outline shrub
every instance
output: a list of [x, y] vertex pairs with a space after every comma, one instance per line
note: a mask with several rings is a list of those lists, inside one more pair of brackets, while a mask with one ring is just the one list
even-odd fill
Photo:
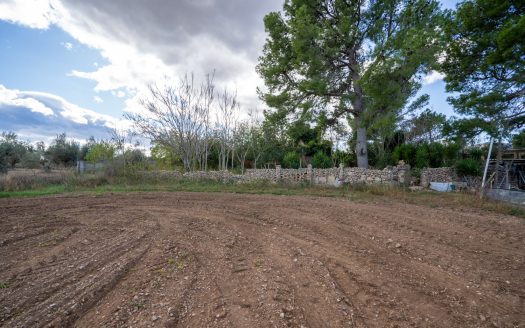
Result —
[[392, 158], [393, 162], [394, 165], [398, 163], [400, 160], [404, 160], [406, 164], [407, 163], [409, 164], [413, 167], [416, 167], [416, 153], [417, 149], [415, 145], [411, 144], [401, 144], [403, 145], [396, 146], [392, 154]]
[[298, 153], [294, 152], [290, 152], [286, 153], [283, 159], [283, 164], [285, 168], [292, 168], [296, 169], [299, 168], [300, 164], [300, 157]]
[[427, 148], [426, 145], [423, 145], [418, 148], [416, 152], [416, 161], [415, 159], [416, 164], [415, 167], [419, 168], [428, 167], [430, 166], [429, 153]]
[[461, 159], [456, 162], [455, 166], [457, 174], [461, 176], [477, 176], [481, 175], [481, 167], [479, 161], [472, 159]]
[[313, 167], [318, 168], [328, 168], [332, 166], [332, 162], [329, 156], [327, 156], [324, 152], [318, 151], [319, 152], [315, 153], [312, 159], [312, 163]]

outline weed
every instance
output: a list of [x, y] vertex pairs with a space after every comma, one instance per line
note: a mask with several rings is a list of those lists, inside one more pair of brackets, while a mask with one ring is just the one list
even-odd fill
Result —
[[131, 306], [138, 310], [140, 310], [144, 308], [144, 303], [139, 301], [135, 301], [131, 303]]
[[184, 260], [185, 259], [189, 258], [190, 254], [188, 252], [184, 251], [180, 251], [178, 255], [179, 257], [180, 258]]
[[5, 289], [9, 287], [9, 284], [5, 282], [0, 282], [0, 289]]
[[263, 264], [263, 260], [261, 259], [255, 259], [253, 262], [254, 267], [261, 267]]

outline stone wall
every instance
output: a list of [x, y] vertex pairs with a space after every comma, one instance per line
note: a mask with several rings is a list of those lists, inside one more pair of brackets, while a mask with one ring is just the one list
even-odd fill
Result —
[[442, 183], [458, 181], [458, 178], [455, 171], [454, 167], [443, 167], [441, 168], [426, 168], [421, 171], [420, 183], [422, 187], [427, 188], [431, 182], [444, 182]]
[[[172, 179], [178, 179], [183, 178], [195, 180], [208, 180], [230, 182], [248, 182], [265, 181], [289, 183], [311, 183], [317, 185], [330, 185], [337, 186], [343, 183], [354, 184], [375, 184], [402, 185], [409, 186], [411, 181], [410, 166], [401, 162], [396, 166], [390, 166], [382, 170], [353, 167], [340, 167], [321, 169], [312, 168], [309, 164], [307, 168], [293, 169], [284, 169], [277, 165], [275, 169], [247, 169], [243, 175], [234, 174], [228, 171], [199, 171], [183, 173], [176, 171], [152, 171], [142, 172], [145, 177], [168, 181]], [[477, 188], [480, 184], [480, 177], [464, 177], [460, 179], [456, 174], [453, 167], [446, 167], [442, 168], [426, 168], [421, 171], [421, 186], [427, 188], [430, 182], [458, 182], [458, 188]]]
[[182, 174], [179, 172], [171, 171], [144, 172], [145, 176], [151, 177], [155, 176], [157, 179], [182, 178], [197, 180], [207, 180], [231, 182], [244, 182], [267, 181], [290, 183], [311, 183], [319, 185], [333, 185], [337, 186], [343, 183], [358, 184], [397, 184], [408, 185], [410, 176], [410, 167], [401, 163], [400, 165], [379, 170], [350, 167], [345, 168], [342, 166], [336, 168], [320, 169], [315, 169], [309, 164], [307, 168], [293, 169], [283, 169], [278, 165], [273, 169], [247, 169], [243, 175], [235, 175], [228, 171], [201, 171], [189, 172]]

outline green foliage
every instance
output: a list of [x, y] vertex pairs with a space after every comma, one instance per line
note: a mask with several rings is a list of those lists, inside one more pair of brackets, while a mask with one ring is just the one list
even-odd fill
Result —
[[312, 159], [312, 166], [315, 168], [329, 168], [333, 165], [331, 160], [330, 157], [323, 152], [319, 151], [320, 152], [315, 153]]
[[366, 139], [366, 129], [376, 124], [387, 125], [405, 105], [419, 87], [417, 80], [413, 77], [426, 72], [431, 68], [442, 45], [438, 28], [442, 18], [438, 0], [415, 0], [408, 4], [403, 0], [361, 2], [293, 0], [285, 2], [282, 13], [272, 12], [263, 19], [268, 37], [257, 70], [265, 82], [268, 92], [260, 92], [261, 98], [271, 107], [276, 109], [275, 115], [282, 119], [299, 113], [309, 113], [314, 120], [324, 114], [326, 124], [334, 124], [341, 118], [347, 119], [354, 118], [352, 122], [357, 133], [356, 154], [359, 166], [367, 166]]
[[525, 129], [524, 129], [519, 132], [519, 133], [514, 135], [512, 139], [512, 146], [515, 148], [525, 148]]
[[400, 160], [406, 161], [404, 162], [414, 167], [416, 167], [416, 162], [415, 158], [417, 150], [416, 146], [412, 144], [403, 144], [396, 147], [393, 152], [392, 155], [393, 164], [397, 164]]
[[443, 156], [444, 162], [442, 163], [446, 166], [453, 166], [455, 162], [460, 156], [461, 149], [461, 145], [458, 143], [449, 143], [444, 147], [443, 152]]
[[466, 159], [461, 159], [456, 162], [455, 166], [457, 174], [461, 176], [480, 176], [482, 172], [481, 171], [481, 166], [479, 161], [474, 159], [468, 158]]
[[36, 150], [30, 151], [28, 150], [22, 157], [20, 162], [20, 166], [24, 168], [34, 169], [38, 169], [42, 167], [41, 160], [41, 156], [44, 152], [34, 151]]
[[18, 136], [13, 132], [3, 132], [0, 137], [0, 172], [7, 173], [7, 169], [11, 169], [15, 167], [16, 164], [20, 163], [22, 159], [28, 151], [28, 145], [22, 141], [18, 140]]
[[139, 149], [130, 149], [126, 150], [123, 156], [124, 156], [125, 160], [128, 165], [134, 165], [145, 164], [146, 158], [146, 157], [143, 152]]
[[299, 168], [300, 164], [300, 156], [298, 153], [294, 152], [290, 152], [286, 153], [283, 159], [283, 164], [285, 168], [292, 168], [296, 169]]
[[524, 91], [525, 75], [525, 2], [504, 0], [469, 0], [461, 2], [452, 20], [447, 24], [445, 29], [448, 39], [445, 59], [442, 68], [446, 75], [447, 91], [459, 94], [448, 99], [455, 109], [463, 117], [453, 121], [451, 127], [455, 134], [469, 138], [484, 132], [498, 138], [506, 138], [508, 134], [525, 123], [525, 95]]
[[444, 114], [436, 113], [428, 108], [419, 114], [414, 116], [403, 123], [405, 129], [407, 133], [407, 141], [412, 142], [428, 142], [432, 143], [441, 139], [443, 135], [443, 128], [446, 121], [446, 117]]
[[424, 146], [417, 148], [416, 152], [415, 163], [415, 167], [419, 168], [428, 167], [430, 166], [430, 162], [428, 150], [428, 147]]
[[80, 153], [80, 148], [79, 144], [71, 140], [67, 140], [67, 137], [65, 133], [61, 133], [63, 134], [58, 135], [51, 145], [47, 148], [46, 154], [48, 155], [51, 162], [57, 165], [70, 166], [74, 165]]
[[436, 142], [433, 143], [405, 144], [400, 145], [395, 148], [392, 154], [392, 164], [396, 164], [399, 160], [403, 160], [414, 168], [435, 167], [449, 166], [454, 164], [460, 155], [458, 145], [453, 143], [446, 145]]
[[154, 143], [151, 149], [151, 155], [152, 159], [156, 162], [157, 166], [162, 169], [173, 169], [178, 163], [182, 163], [180, 157], [176, 154], [175, 150], [169, 148], [157, 143]]
[[351, 153], [340, 150], [333, 151], [332, 158], [335, 162], [335, 166], [339, 166], [342, 163], [345, 167], [354, 166], [355, 166], [355, 160], [352, 155]]
[[102, 141], [94, 143], [89, 149], [84, 159], [92, 163], [95, 163], [106, 160], [109, 160], [113, 158], [115, 154], [115, 147], [107, 141], [102, 140]]
[[7, 173], [9, 166], [7, 157], [8, 151], [9, 153], [8, 145], [4, 143], [0, 143], [0, 173], [4, 173], [3, 174]]

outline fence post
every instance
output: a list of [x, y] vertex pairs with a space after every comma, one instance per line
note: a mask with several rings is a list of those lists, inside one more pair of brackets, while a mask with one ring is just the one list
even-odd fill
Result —
[[409, 186], [410, 184], [411, 177], [410, 172], [410, 166], [409, 164], [401, 163], [401, 160], [398, 166], [398, 181], [401, 185], [405, 186]]
[[281, 179], [281, 165], [276, 165], [276, 174], [275, 179], [278, 183]]
[[313, 165], [309, 164], [308, 163], [306, 171], [307, 179], [308, 183], [312, 184], [313, 182], [313, 173], [312, 175], [313, 171], [312, 166]]

